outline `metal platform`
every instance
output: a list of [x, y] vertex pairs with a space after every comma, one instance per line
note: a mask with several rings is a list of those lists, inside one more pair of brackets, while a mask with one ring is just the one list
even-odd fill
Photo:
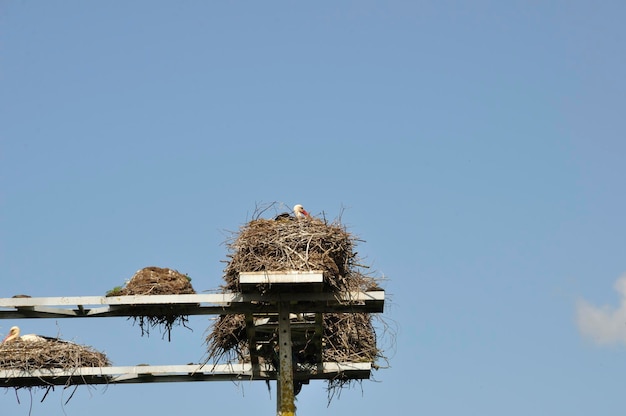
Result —
[[[325, 290], [323, 274], [317, 271], [307, 272], [277, 272], [241, 273], [239, 283], [242, 292], [211, 294], [119, 296], [29, 297], [23, 295], [10, 298], [0, 298], [0, 319], [43, 318], [80, 318], [179, 315], [213, 315], [244, 314], [251, 362], [240, 364], [205, 364], [150, 366], [146, 365], [115, 367], [86, 367], [70, 369], [44, 369], [29, 371], [13, 369], [0, 369], [0, 387], [26, 387], [58, 385], [105, 384], [241, 380], [277, 380], [277, 415], [295, 415], [294, 384], [308, 383], [310, 379], [369, 379], [373, 363], [365, 362], [335, 363], [322, 361], [323, 313], [383, 313], [385, 292], [381, 290], [362, 292], [336, 293]], [[307, 350], [306, 365], [293, 359], [292, 348], [299, 352]], [[269, 363], [260, 358], [269, 351], [277, 352], [276, 362]]]

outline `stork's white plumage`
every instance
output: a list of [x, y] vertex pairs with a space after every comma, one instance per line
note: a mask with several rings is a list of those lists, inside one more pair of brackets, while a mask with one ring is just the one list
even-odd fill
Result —
[[299, 204], [296, 204], [293, 208], [296, 218], [301, 218], [310, 217], [309, 213], [305, 210], [303, 206]]
[[38, 342], [61, 341], [55, 338], [48, 337], [32, 334], [27, 334], [20, 337], [20, 329], [18, 326], [14, 326], [10, 329], [9, 333], [2, 342], [3, 343], [14, 341], [18, 339], [28, 342]]

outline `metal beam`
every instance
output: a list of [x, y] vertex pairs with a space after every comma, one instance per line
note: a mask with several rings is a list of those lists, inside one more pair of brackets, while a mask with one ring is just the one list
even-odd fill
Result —
[[[244, 291], [239, 293], [176, 295], [94, 296], [58, 297], [28, 297], [0, 298], [0, 319], [41, 318], [79, 318], [123, 316], [206, 315], [245, 314], [247, 335], [249, 339], [251, 362], [240, 364], [224, 364], [112, 367], [60, 369], [43, 369], [28, 371], [16, 369], [0, 369], [0, 387], [12, 387], [95, 384], [121, 384], [128, 383], [244, 380], [278, 380], [277, 413], [282, 416], [295, 416], [294, 381], [307, 383], [311, 379], [370, 379], [372, 363], [322, 363], [312, 366], [293, 363], [292, 346], [309, 336], [312, 330], [316, 354], [321, 359], [323, 324], [322, 313], [383, 313], [385, 294], [383, 290], [363, 292], [335, 293], [323, 291], [323, 273], [315, 272], [269, 272], [242, 274], [240, 283]], [[272, 335], [278, 329], [280, 366], [277, 370], [270, 364], [259, 360], [256, 346], [271, 347]], [[255, 290], [257, 284], [267, 284], [271, 290], [261, 293]], [[315, 322], [301, 322], [308, 313], [315, 313]], [[299, 320], [291, 322], [290, 312], [300, 316]], [[279, 319], [268, 323], [277, 313]]]
[[103, 296], [0, 298], [0, 319], [43, 318], [69, 318], [126, 316], [171, 314], [180, 315], [200, 315], [242, 313], [259, 313], [278, 312], [278, 303], [287, 300], [291, 302], [290, 308], [292, 312], [335, 312], [358, 313], [379, 313], [383, 311], [384, 299], [384, 291], [370, 291], [339, 294], [325, 292], [313, 293], [299, 292], [286, 294], [274, 293], [265, 294], [255, 293], [236, 293], [177, 295], [152, 295], [107, 297]]
[[[223, 381], [268, 380], [276, 379], [278, 373], [269, 365], [254, 366], [248, 362], [241, 364], [213, 364], [142, 366], [96, 367], [84, 367], [68, 369], [61, 369], [57, 368], [26, 371], [15, 369], [0, 369], [0, 387], [13, 387], [61, 385], [77, 385], [116, 384], [155, 382]], [[295, 375], [296, 379], [332, 379], [338, 376], [354, 379], [370, 379], [371, 363], [338, 363], [326, 362], [318, 369], [297, 369]]]

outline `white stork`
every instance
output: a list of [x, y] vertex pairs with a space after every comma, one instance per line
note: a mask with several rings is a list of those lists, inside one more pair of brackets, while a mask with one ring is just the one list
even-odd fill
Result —
[[310, 217], [310, 214], [306, 211], [302, 205], [298, 204], [296, 204], [293, 208], [296, 218], [301, 218]]
[[12, 326], [8, 334], [1, 343], [6, 343], [17, 340], [17, 339], [28, 342], [47, 342], [54, 341], [65, 342], [56, 338], [39, 335], [31, 334], [27, 334], [20, 337], [20, 328], [17, 326]]
[[[304, 208], [301, 204], [296, 204], [293, 208], [293, 213], [295, 214], [295, 219], [300, 219], [308, 217], [310, 217], [310, 215]], [[273, 219], [277, 220], [293, 220], [294, 218], [290, 213], [285, 212], [278, 215]]]

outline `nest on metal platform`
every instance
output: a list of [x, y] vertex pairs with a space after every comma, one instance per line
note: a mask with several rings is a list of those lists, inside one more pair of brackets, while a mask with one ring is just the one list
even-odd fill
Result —
[[[83, 367], [104, 367], [111, 366], [111, 363], [105, 354], [90, 347], [60, 340], [54, 340], [38, 342], [17, 340], [0, 344], [0, 369], [14, 371], [16, 375], [26, 375], [34, 370], [59, 369], [70, 371]], [[49, 391], [53, 390], [55, 386], [43, 383], [39, 385], [13, 387], [17, 390], [23, 388], [30, 390], [34, 388], [41, 388], [46, 390], [46, 396]], [[72, 384], [69, 377], [65, 388]]]
[[[376, 279], [361, 273], [364, 266], [360, 264], [355, 248], [357, 241], [338, 221], [331, 224], [324, 220], [316, 219], [269, 220], [256, 218], [245, 225], [226, 242], [229, 252], [224, 277], [226, 284], [222, 286], [223, 292], [239, 292], [239, 272], [277, 271], [307, 271], [322, 270], [325, 291], [339, 294], [356, 291], [381, 290]], [[323, 313], [323, 331], [321, 342], [313, 343], [314, 332], [306, 333], [304, 339], [299, 343], [292, 337], [294, 358], [299, 367], [314, 366], [318, 361], [343, 362], [373, 362], [384, 357], [378, 348], [372, 315], [367, 313]], [[245, 316], [240, 314], [220, 315], [214, 323], [206, 339], [208, 349], [207, 360], [218, 360], [250, 362], [250, 355]], [[265, 344], [257, 344], [256, 351], [260, 362], [277, 363], [278, 336], [275, 332]], [[355, 381], [339, 378], [329, 381], [329, 396], [335, 394], [336, 390]], [[262, 295], [272, 288], [262, 284], [256, 287]], [[303, 319], [300, 313], [294, 316], [293, 322]]]
[[[357, 261], [357, 256], [353, 249], [357, 240], [339, 224], [329, 224], [325, 221], [314, 219], [294, 220], [296, 219], [276, 220], [256, 219], [243, 226], [240, 230], [227, 244], [230, 254], [224, 277], [226, 284], [224, 288], [229, 291], [239, 291], [238, 277], [240, 272], [281, 271], [314, 271], [319, 270], [323, 271], [325, 285], [332, 291], [343, 292], [356, 289], [352, 277]], [[268, 289], [267, 285], [259, 285], [258, 290], [263, 293]]]
[[[196, 294], [191, 284], [191, 278], [173, 269], [150, 266], [139, 270], [126, 283], [124, 287], [117, 287], [107, 293], [106, 296], [159, 295]], [[155, 307], [143, 308], [132, 314], [131, 319], [141, 327], [141, 334], [149, 336], [150, 329], [157, 327], [171, 340], [171, 331], [174, 326], [181, 325], [187, 328], [188, 315], [181, 314], [176, 305]]]

